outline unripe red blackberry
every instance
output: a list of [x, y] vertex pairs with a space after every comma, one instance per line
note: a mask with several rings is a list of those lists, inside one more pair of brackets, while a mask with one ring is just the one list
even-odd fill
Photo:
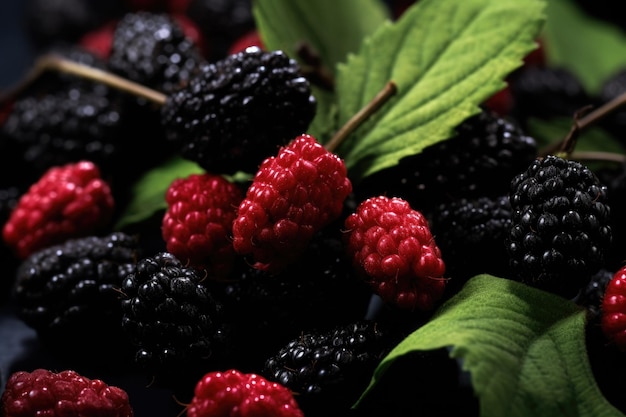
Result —
[[2, 230], [5, 244], [9, 246], [19, 258], [23, 259], [35, 252], [46, 247], [63, 242], [71, 238], [77, 238], [100, 232], [109, 225], [114, 209], [114, 201], [110, 187], [101, 177], [99, 168], [89, 160], [50, 168], [19, 200]]
[[56, 372], [47, 369], [39, 368], [31, 372], [23, 371], [14, 372], [7, 381], [6, 386], [1, 398], [1, 415], [8, 417], [30, 417], [41, 416], [52, 417], [85, 416], [132, 417], [133, 411], [128, 394], [125, 390], [116, 386], [110, 385], [99, 379], [90, 379], [72, 370], [67, 370]]
[[426, 219], [421, 212], [415, 210], [404, 200], [394, 197], [378, 196], [363, 201], [345, 221], [345, 239], [347, 252], [357, 271], [384, 301], [396, 305], [401, 309], [427, 311], [433, 309], [443, 294], [446, 286], [445, 265]]
[[264, 159], [274, 154], [278, 148], [306, 131], [315, 114], [316, 102], [307, 79], [301, 74], [299, 64], [281, 51], [264, 51], [254, 47], [202, 67], [200, 74], [190, 79], [186, 87], [169, 96], [162, 108], [162, 121], [169, 139], [179, 146], [184, 157], [197, 163], [207, 171], [218, 174], [232, 174], [238, 171], [254, 173]]
[[238, 186], [221, 176], [206, 173], [202, 174], [193, 174], [187, 177], [174, 180], [167, 189], [165, 198], [168, 206], [162, 221], [162, 233], [168, 251], [190, 266], [206, 270], [210, 279], [226, 278], [232, 269], [236, 255], [231, 240], [232, 224], [236, 217], [236, 210], [243, 197], [243, 192]]
[[511, 227], [506, 242], [512, 269], [515, 273], [515, 279], [536, 287], [568, 297], [572, 297], [583, 288], [593, 274], [603, 267], [606, 255], [611, 243], [610, 211], [607, 201], [607, 189], [588, 168], [579, 162], [549, 155], [535, 161], [511, 182], [510, 203], [513, 211]]
[[299, 258], [313, 237], [315, 233], [338, 218], [342, 213], [345, 199], [350, 193], [352, 189], [345, 164], [339, 157], [325, 149], [314, 137], [305, 134], [297, 137], [286, 146], [282, 147], [277, 154], [264, 160], [238, 209], [238, 213], [233, 225], [233, 246], [239, 254], [253, 257], [252, 262], [256, 268], [273, 272], [278, 272]]
[[186, 413], [188, 417], [261, 417], [265, 416], [282, 417], [305, 417], [289, 389], [258, 374], [242, 372], [236, 369], [229, 369], [225, 371], [213, 371], [206, 374], [197, 382], [192, 400], [188, 405]]

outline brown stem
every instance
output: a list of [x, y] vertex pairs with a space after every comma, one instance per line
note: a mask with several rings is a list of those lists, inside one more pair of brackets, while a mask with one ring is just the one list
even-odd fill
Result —
[[571, 152], [571, 159], [577, 160], [594, 161], [603, 161], [621, 163], [626, 163], [626, 155], [615, 153], [610, 152], [594, 151], [582, 151], [578, 152]]
[[333, 136], [325, 146], [328, 151], [333, 152], [347, 136], [351, 133], [373, 114], [397, 92], [397, 86], [393, 81], [389, 81], [377, 95], [359, 111], [348, 120]]
[[576, 113], [572, 127], [564, 139], [556, 143], [549, 145], [539, 153], [544, 156], [559, 151], [568, 154], [572, 152], [578, 137], [581, 131], [606, 117], [620, 107], [626, 104], [626, 92], [624, 92], [614, 98], [581, 117], [578, 117], [589, 109], [588, 107]]
[[159, 105], [163, 105], [168, 97], [164, 94], [109, 72], [92, 67], [72, 61], [54, 54], [41, 55], [30, 72], [16, 86], [0, 97], [0, 103], [7, 102], [15, 98], [46, 71], [53, 70], [75, 75], [105, 84], [112, 87], [146, 99]]

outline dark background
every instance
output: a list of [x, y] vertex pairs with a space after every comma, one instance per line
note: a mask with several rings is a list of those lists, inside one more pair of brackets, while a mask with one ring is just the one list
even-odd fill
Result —
[[0, 90], [4, 90], [10, 85], [16, 82], [32, 63], [33, 49], [27, 37], [24, 20], [24, 12], [28, 0], [0, 0], [0, 52], [2, 57], [0, 61]]

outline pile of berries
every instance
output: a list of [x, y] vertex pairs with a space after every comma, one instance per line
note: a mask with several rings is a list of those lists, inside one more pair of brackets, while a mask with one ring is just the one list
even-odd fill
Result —
[[[573, 159], [570, 152], [542, 154], [537, 140], [527, 133], [533, 118], [569, 117], [582, 106], [606, 102], [621, 93], [622, 75], [608, 81], [600, 97], [590, 97], [571, 73], [531, 60], [510, 76], [508, 89], [481, 104], [478, 112], [458, 125], [453, 136], [354, 183], [344, 160], [307, 131], [319, 109], [314, 84], [295, 58], [282, 51], [266, 51], [256, 31], [250, 1], [168, 0], [126, 1], [101, 10], [72, 22], [70, 10], [58, 7], [49, 25], [36, 25], [43, 1], [32, 1], [33, 36], [41, 51], [130, 82], [133, 92], [60, 71], [44, 73], [16, 96], [0, 114], [1, 163], [0, 208], [2, 219], [3, 305], [34, 334], [58, 369], [11, 369], [10, 375], [0, 375], [4, 388], [0, 404], [3, 415], [15, 417], [84, 415], [139, 416], [143, 410], [130, 391], [135, 388], [125, 377], [139, 378], [142, 391], [167, 390], [176, 413], [193, 417], [216, 416], [367, 416], [367, 409], [353, 407], [382, 358], [423, 323], [471, 277], [485, 272], [574, 300], [589, 311], [600, 349], [626, 351], [626, 270], [618, 267], [620, 236], [626, 236], [626, 226], [616, 213], [625, 203], [626, 165], [594, 168]], [[171, 163], [192, 166], [194, 172], [169, 182], [152, 215], [125, 224], [143, 174]], [[421, 362], [417, 373], [438, 367], [455, 381], [449, 392], [467, 393], [458, 364], [439, 351]], [[623, 130], [625, 118], [616, 112], [601, 125], [612, 136]], [[413, 2], [387, 2], [396, 17]], [[600, 376], [607, 364], [598, 360], [593, 369]]]

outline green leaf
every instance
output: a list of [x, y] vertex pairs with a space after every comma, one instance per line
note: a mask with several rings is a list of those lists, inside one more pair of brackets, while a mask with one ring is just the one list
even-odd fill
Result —
[[470, 373], [474, 390], [480, 401], [481, 416], [534, 417], [569, 416], [576, 417], [623, 416], [602, 394], [596, 383], [588, 360], [585, 342], [585, 311], [572, 302], [514, 281], [486, 275], [478, 275], [468, 281], [462, 290], [443, 305], [429, 322], [419, 328], [393, 349], [377, 368], [370, 385], [359, 401], [362, 401], [375, 384], [382, 380], [385, 372], [395, 360], [411, 352], [437, 349], [451, 345], [450, 356], [462, 360], [463, 368]]
[[[269, 50], [281, 50], [304, 65], [298, 54], [298, 48], [303, 44], [308, 44], [320, 58], [323, 68], [334, 78], [338, 62], [344, 61], [349, 53], [358, 50], [364, 38], [374, 32], [380, 25], [389, 20], [388, 10], [380, 0], [256, 0], [253, 4], [253, 13], [263, 43]], [[307, 132], [314, 136], [322, 143], [334, 132], [335, 100], [334, 92], [314, 86], [313, 93], [317, 100], [317, 113]]]
[[546, 11], [548, 16], [543, 35], [546, 55], [549, 65], [568, 68], [578, 77], [590, 95], [598, 92], [602, 83], [619, 70], [626, 68], [626, 34], [616, 26], [591, 17], [580, 9], [575, 2], [568, 0], [549, 0]]
[[177, 178], [184, 178], [193, 173], [200, 173], [205, 172], [197, 164], [182, 158], [176, 157], [164, 164], [146, 173], [134, 184], [133, 191], [133, 198], [129, 203], [127, 207], [115, 226], [115, 230], [121, 230], [129, 225], [141, 222], [150, 218], [159, 211], [168, 208], [165, 199], [165, 194], [172, 181]]
[[544, 11], [545, 2], [540, 0], [421, 0], [407, 10], [398, 21], [382, 25], [373, 35], [366, 39], [361, 49], [339, 65], [337, 78], [338, 122], [340, 127], [362, 108], [390, 81], [395, 81], [398, 93], [340, 145], [336, 152], [344, 159], [352, 177], [356, 179], [397, 163], [400, 158], [417, 153], [427, 146], [452, 136], [457, 125], [468, 117], [479, 112], [479, 104], [505, 86], [503, 79], [513, 70], [522, 65], [523, 57], [537, 47], [536, 40], [545, 20]]

